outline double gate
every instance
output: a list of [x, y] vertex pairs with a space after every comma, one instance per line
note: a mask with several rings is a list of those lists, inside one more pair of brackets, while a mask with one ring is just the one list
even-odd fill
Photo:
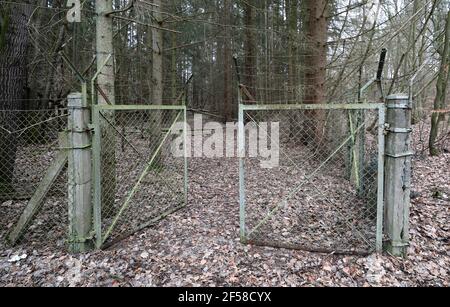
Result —
[[[333, 253], [365, 254], [382, 250], [383, 242], [385, 123], [385, 104], [328, 104], [324, 105], [241, 105], [239, 113], [240, 199], [240, 233], [243, 243]], [[187, 205], [187, 160], [188, 152], [186, 110], [185, 106], [93, 106], [93, 147], [94, 185], [93, 189], [95, 238], [97, 247], [105, 247], [159, 221]]]
[[242, 242], [259, 245], [330, 253], [365, 254], [375, 251], [381, 252], [383, 247], [384, 173], [385, 104], [328, 104], [324, 105], [241, 105], [239, 111], [240, 199], [240, 233]]

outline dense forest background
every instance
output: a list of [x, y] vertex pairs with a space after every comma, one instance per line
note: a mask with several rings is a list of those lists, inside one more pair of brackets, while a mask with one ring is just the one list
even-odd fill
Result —
[[[449, 49], [448, 0], [392, 0], [376, 1], [354, 0], [225, 0], [205, 1], [193, 0], [147, 1], [135, 0], [75, 1], [55, 0], [19, 1], [0, 1], [0, 109], [45, 109], [65, 106], [68, 93], [80, 89], [80, 82], [75, 73], [74, 68], [89, 81], [100, 68], [98, 102], [122, 104], [179, 104], [184, 92], [190, 109], [208, 113], [225, 121], [235, 119], [238, 105], [238, 84], [242, 84], [241, 91], [244, 103], [312, 103], [379, 102], [382, 96], [377, 86], [361, 95], [360, 89], [376, 75], [381, 49], [388, 49], [381, 83], [384, 96], [393, 93], [408, 93], [415, 101], [415, 122], [433, 117], [433, 126], [430, 143], [431, 147], [439, 138], [446, 123], [446, 96], [448, 80]], [[95, 36], [110, 33], [106, 44], [100, 46]], [[80, 17], [75, 9], [69, 12], [70, 5], [81, 4]], [[73, 21], [81, 22], [69, 22], [67, 17], [71, 13]], [[431, 108], [437, 111], [431, 115]]]
[[[0, 0], [0, 286], [277, 286], [449, 286], [450, 190], [450, 0]], [[262, 169], [259, 159], [176, 159], [163, 151], [169, 147], [171, 124], [182, 119], [185, 103], [189, 122], [199, 113], [209, 120], [221, 122], [237, 121], [239, 104], [309, 104], [384, 103], [388, 94], [407, 94], [412, 102], [413, 130], [409, 129], [409, 107], [388, 110], [388, 123], [405, 120], [398, 128], [382, 124], [384, 109], [363, 111], [354, 107], [284, 108], [244, 112], [244, 121], [281, 123], [280, 168]], [[384, 224], [385, 245], [408, 250], [407, 259], [392, 257], [393, 253], [367, 255], [355, 253], [359, 246], [371, 251], [382, 241], [380, 227], [393, 215], [399, 227], [392, 227], [402, 240], [397, 240]], [[177, 112], [161, 112], [159, 108], [73, 108], [66, 97], [75, 92], [82, 92], [90, 105], [177, 105]], [[397, 187], [384, 194], [400, 199], [395, 211], [381, 201], [383, 154], [400, 163], [385, 163], [385, 187]], [[68, 254], [65, 247], [87, 245], [94, 239], [103, 244], [104, 250], [81, 255]], [[247, 229], [247, 235], [266, 240], [266, 247], [240, 243], [237, 238]], [[74, 219], [82, 222], [83, 234], [73, 231]], [[75, 202], [83, 216], [82, 220], [73, 210]], [[294, 244], [301, 245], [299, 250], [283, 248]], [[83, 129], [74, 129], [76, 116]], [[391, 143], [389, 138], [394, 135], [403, 137]], [[80, 103], [79, 96], [72, 96], [71, 102]], [[337, 249], [350, 251], [350, 255], [337, 253]], [[166, 218], [156, 225], [155, 216]]]

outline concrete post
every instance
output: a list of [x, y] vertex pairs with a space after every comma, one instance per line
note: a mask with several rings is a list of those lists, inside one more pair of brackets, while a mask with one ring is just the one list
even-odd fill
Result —
[[385, 232], [388, 238], [386, 249], [391, 255], [404, 257], [406, 256], [410, 238], [409, 233], [409, 225], [411, 182], [411, 168], [413, 152], [411, 144], [412, 126], [412, 106], [408, 96], [401, 94], [387, 97], [387, 115], [386, 119], [387, 125], [386, 150], [385, 179]]
[[68, 142], [69, 146], [68, 157], [68, 195], [69, 203], [68, 207], [69, 211], [69, 250], [73, 253], [82, 253], [92, 249], [93, 211], [91, 189], [92, 180], [91, 143], [91, 137], [89, 129], [90, 117], [90, 111], [86, 101], [81, 93], [74, 93], [69, 95], [68, 100], [69, 115], [68, 124]]

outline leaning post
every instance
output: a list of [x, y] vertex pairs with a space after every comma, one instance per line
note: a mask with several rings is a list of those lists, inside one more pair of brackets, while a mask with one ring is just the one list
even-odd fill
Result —
[[79, 93], [69, 94], [68, 101], [69, 116], [68, 121], [68, 142], [69, 146], [68, 159], [68, 186], [69, 246], [70, 253], [81, 253], [86, 252], [92, 249], [93, 211], [91, 192], [92, 176], [91, 167], [91, 136], [89, 127], [90, 119], [90, 110], [87, 103], [86, 95]]
[[410, 239], [409, 230], [409, 224], [411, 188], [411, 176], [412, 158], [413, 154], [411, 141], [412, 133], [412, 103], [407, 95], [401, 94], [387, 96], [386, 107], [387, 105], [386, 124], [387, 133], [386, 140], [385, 185], [385, 231], [388, 241], [386, 247], [387, 252], [395, 256], [406, 257]]

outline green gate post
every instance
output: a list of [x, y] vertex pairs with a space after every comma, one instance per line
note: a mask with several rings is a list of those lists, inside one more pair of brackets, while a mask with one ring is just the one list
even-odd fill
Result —
[[408, 95], [399, 94], [387, 97], [387, 116], [386, 121], [387, 125], [385, 177], [385, 232], [388, 238], [386, 250], [394, 256], [406, 257], [410, 239], [409, 230], [409, 224], [411, 185], [411, 166], [413, 153], [411, 144], [412, 124], [412, 106], [410, 101]]
[[68, 123], [68, 142], [69, 146], [68, 159], [68, 190], [69, 242], [69, 251], [72, 253], [83, 253], [92, 249], [93, 227], [93, 213], [91, 189], [92, 180], [91, 139], [89, 126], [90, 122], [90, 110], [88, 106], [86, 96], [79, 93], [69, 94], [68, 101], [69, 116]]

